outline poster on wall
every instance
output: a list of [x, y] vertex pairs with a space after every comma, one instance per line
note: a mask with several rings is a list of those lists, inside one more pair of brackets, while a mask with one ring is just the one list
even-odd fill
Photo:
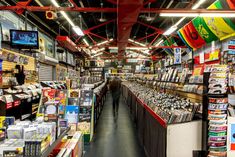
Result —
[[174, 64], [181, 64], [181, 48], [174, 48]]
[[45, 53], [45, 42], [44, 38], [40, 37], [39, 38], [39, 50], [41, 53]]

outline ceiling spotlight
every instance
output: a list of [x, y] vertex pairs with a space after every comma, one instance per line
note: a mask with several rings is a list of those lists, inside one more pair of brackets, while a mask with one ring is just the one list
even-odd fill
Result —
[[147, 18], [146, 16], [146, 21], [152, 21], [156, 18], [152, 17], [148, 16]]
[[101, 22], [106, 22], [108, 20], [102, 17], [98, 20]]
[[[149, 11], [148, 16], [144, 17], [146, 18], [146, 21], [152, 21], [156, 18], [153, 17], [152, 18], [150, 13]], [[148, 5], [149, 10], [151, 7], [150, 8], [151, 3], [150, 2]]]
[[[101, 12], [101, 18], [97, 20], [101, 21], [99, 22], [104, 22], [108, 20], [103, 17], [103, 12]], [[99, 4], [101, 5], [101, 8], [103, 8], [103, 3]]]

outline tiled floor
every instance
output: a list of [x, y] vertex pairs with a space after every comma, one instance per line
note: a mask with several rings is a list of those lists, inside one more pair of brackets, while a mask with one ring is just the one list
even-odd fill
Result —
[[139, 145], [136, 133], [135, 132], [135, 128], [130, 117], [128, 108], [121, 97], [120, 101], [119, 112], [118, 116], [114, 117], [113, 115], [112, 108], [112, 100], [111, 95], [108, 95], [100, 118], [98, 124], [96, 133], [92, 143], [88, 146], [86, 146], [86, 148], [85, 157], [145, 157], [144, 152], [141, 146]]

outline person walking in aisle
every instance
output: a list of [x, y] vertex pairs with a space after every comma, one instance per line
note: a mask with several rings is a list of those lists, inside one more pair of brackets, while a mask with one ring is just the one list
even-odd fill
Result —
[[118, 116], [119, 102], [121, 91], [121, 80], [117, 77], [116, 77], [111, 81], [110, 86], [110, 90], [112, 95], [113, 103], [113, 113], [115, 117], [116, 113]]

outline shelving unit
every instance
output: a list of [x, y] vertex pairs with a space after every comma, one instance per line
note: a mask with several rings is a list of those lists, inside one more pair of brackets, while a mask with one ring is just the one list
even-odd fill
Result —
[[[148, 157], [179, 157], [177, 156], [186, 157], [192, 157], [193, 151], [197, 150], [201, 150], [202, 146], [202, 141], [200, 137], [202, 136], [202, 129], [201, 131], [202, 121], [198, 120], [184, 123], [174, 124], [168, 124], [159, 116], [147, 105], [137, 97], [130, 91], [128, 87], [124, 86], [122, 88], [124, 98], [129, 106], [130, 112], [133, 119], [136, 125], [137, 133], [140, 143], [143, 147]], [[176, 146], [175, 141], [178, 141]]]
[[42, 154], [42, 157], [48, 157], [53, 150], [61, 141], [70, 130], [70, 128], [67, 128], [56, 140], [53, 144], [46, 149]]
[[102, 67], [84, 67], [84, 69], [88, 70], [90, 74], [90, 76], [99, 77], [104, 78], [104, 68]]

